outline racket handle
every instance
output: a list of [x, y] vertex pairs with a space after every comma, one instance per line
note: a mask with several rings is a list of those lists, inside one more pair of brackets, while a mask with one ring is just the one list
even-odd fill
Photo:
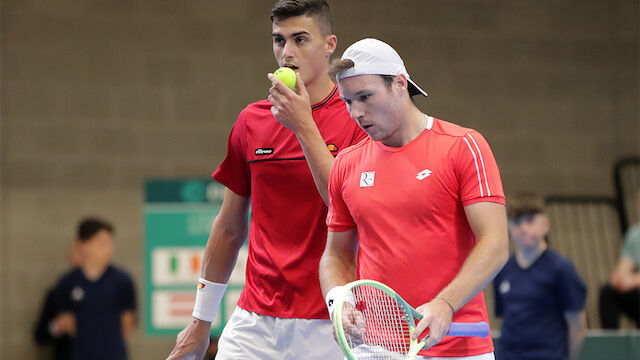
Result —
[[490, 330], [488, 324], [485, 322], [467, 323], [457, 322], [453, 322], [450, 326], [449, 330], [446, 336], [472, 337], [479, 337], [483, 338], [489, 335]]

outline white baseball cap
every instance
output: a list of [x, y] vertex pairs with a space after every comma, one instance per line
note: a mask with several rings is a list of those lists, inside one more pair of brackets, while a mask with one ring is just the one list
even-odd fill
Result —
[[337, 80], [362, 75], [394, 75], [403, 74], [407, 78], [409, 85], [409, 93], [411, 96], [419, 94], [427, 96], [427, 93], [411, 80], [403, 61], [397, 52], [389, 45], [379, 40], [371, 38], [365, 38], [354, 43], [346, 49], [341, 58], [341, 60], [349, 59], [354, 63], [354, 67], [346, 69], [335, 75]]

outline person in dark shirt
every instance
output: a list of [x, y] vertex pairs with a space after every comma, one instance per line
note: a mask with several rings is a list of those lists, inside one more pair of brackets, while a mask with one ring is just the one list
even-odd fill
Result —
[[[618, 329], [620, 324], [620, 317], [623, 313], [636, 323], [636, 327], [640, 329], [640, 221], [627, 230], [624, 243], [621, 249], [620, 256], [610, 276], [610, 281], [601, 288], [599, 296], [599, 312], [602, 329]], [[638, 214], [640, 214], [640, 188], [637, 195], [637, 200]]]
[[111, 260], [114, 251], [112, 226], [100, 219], [88, 218], [81, 222], [78, 229], [78, 240], [83, 259], [82, 266], [62, 277], [56, 289], [56, 299], [62, 312], [54, 320], [54, 326], [62, 332], [73, 337], [71, 359], [114, 360], [127, 360], [126, 341], [135, 326], [136, 297], [134, 285], [129, 275], [124, 271], [112, 265]]
[[502, 330], [496, 355], [498, 360], [574, 360], [578, 358], [587, 329], [585, 312], [586, 286], [571, 263], [549, 248], [545, 239], [550, 227], [550, 222], [544, 211], [544, 199], [538, 194], [522, 193], [511, 197], [507, 201], [509, 234], [517, 249], [494, 280], [496, 315], [503, 318]]
[[[57, 360], [67, 360], [71, 359], [70, 355], [72, 339], [69, 334], [62, 333], [59, 328], [55, 326], [54, 320], [61, 310], [56, 300], [56, 287], [54, 285], [47, 291], [39, 317], [34, 330], [34, 340], [40, 346], [44, 347], [50, 344], [53, 349], [53, 355], [52, 359]], [[78, 242], [74, 241], [69, 252], [68, 258], [68, 262], [71, 269], [76, 269], [81, 265], [82, 259]]]

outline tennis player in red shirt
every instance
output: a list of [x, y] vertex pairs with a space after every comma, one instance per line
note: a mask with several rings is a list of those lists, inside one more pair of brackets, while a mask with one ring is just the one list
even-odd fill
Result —
[[421, 355], [425, 359], [449, 358], [482, 360], [494, 359], [492, 337], [444, 337], [452, 321], [461, 322], [489, 321], [482, 290], [503, 266], [508, 256], [508, 242], [505, 200], [498, 168], [488, 144], [479, 132], [423, 114], [412, 101], [412, 95], [427, 95], [409, 77], [403, 62], [395, 50], [383, 41], [366, 38], [351, 45], [331, 68], [351, 116], [368, 135], [368, 139], [341, 152], [336, 159], [329, 180], [330, 205], [327, 219], [328, 231], [327, 245], [320, 263], [320, 280], [330, 313], [332, 301], [342, 285], [359, 278], [377, 280], [390, 286], [424, 315], [413, 334], [418, 337], [428, 327], [431, 334]]
[[367, 137], [350, 118], [344, 102], [340, 99], [337, 87], [327, 73], [330, 57], [338, 43], [332, 28], [332, 14], [325, 0], [280, 0], [272, 8], [272, 46], [278, 65], [291, 67], [297, 74], [297, 88], [294, 92], [272, 75], [267, 75], [274, 86], [270, 89], [268, 99], [250, 104], [241, 112], [229, 136], [226, 158], [212, 176], [227, 188], [221, 210], [214, 222], [205, 252], [192, 323], [178, 335], [175, 347], [168, 359], [201, 359], [209, 342], [210, 325], [214, 319], [241, 246], [247, 237], [247, 222], [249, 205], [252, 213], [248, 234], [249, 249], [245, 285], [235, 310], [225, 327], [218, 343], [217, 360], [245, 359], [278, 360], [341, 358], [341, 351], [333, 340], [331, 323], [323, 300], [318, 277], [318, 264], [326, 242], [327, 182], [335, 154]]

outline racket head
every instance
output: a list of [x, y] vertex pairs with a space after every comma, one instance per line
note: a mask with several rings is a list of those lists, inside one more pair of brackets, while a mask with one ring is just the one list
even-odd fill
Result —
[[334, 307], [333, 322], [336, 338], [347, 359], [352, 360], [389, 360], [412, 359], [423, 348], [424, 343], [410, 337], [415, 327], [415, 320], [423, 317], [392, 289], [386, 285], [373, 280], [358, 280], [345, 285], [338, 295]]

